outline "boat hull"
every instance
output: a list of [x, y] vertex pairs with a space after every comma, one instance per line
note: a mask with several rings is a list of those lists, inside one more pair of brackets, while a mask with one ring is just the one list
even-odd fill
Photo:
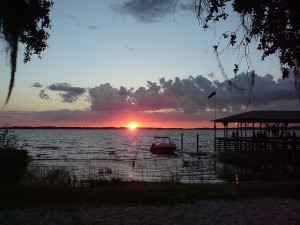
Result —
[[150, 152], [157, 154], [174, 154], [177, 148], [176, 146], [170, 145], [159, 145], [153, 144], [150, 148]]

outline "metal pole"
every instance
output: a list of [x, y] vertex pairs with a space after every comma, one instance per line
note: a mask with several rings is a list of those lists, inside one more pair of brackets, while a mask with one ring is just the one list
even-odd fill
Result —
[[215, 121], [216, 119], [216, 93], [215, 95]]
[[[216, 136], [216, 93], [214, 97], [215, 97], [215, 113], [214, 118], [215, 116], [214, 125], [214, 142], [215, 144]], [[215, 149], [215, 146], [214, 147]]]

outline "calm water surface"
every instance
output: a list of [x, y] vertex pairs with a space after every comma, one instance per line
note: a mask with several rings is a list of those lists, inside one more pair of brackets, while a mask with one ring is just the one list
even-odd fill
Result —
[[[213, 157], [213, 144], [214, 130], [183, 130], [137, 129], [133, 131], [125, 129], [17, 129], [13, 131], [19, 141], [33, 158], [35, 163], [44, 166], [66, 166], [71, 168], [77, 176], [98, 178], [110, 176], [111, 177], [119, 177], [130, 180], [149, 181], [161, 181], [176, 180], [187, 183], [202, 182], [218, 182], [216, 171], [219, 165]], [[154, 140], [154, 136], [169, 136], [176, 143], [179, 148], [175, 155], [170, 155], [164, 156], [151, 153], [149, 149]], [[199, 151], [206, 153], [206, 156], [196, 156], [192, 154], [197, 152], [197, 133], [200, 137], [199, 146]], [[183, 147], [181, 150], [181, 134], [183, 134]]]

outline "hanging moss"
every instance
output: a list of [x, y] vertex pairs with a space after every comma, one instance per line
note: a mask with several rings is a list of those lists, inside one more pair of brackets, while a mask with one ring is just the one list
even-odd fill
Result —
[[41, 52], [45, 50], [47, 46], [47, 42], [49, 35], [46, 30], [52, 27], [51, 26], [49, 16], [50, 8], [51, 10], [53, 4], [52, 0], [2, 0], [0, 3], [0, 40], [4, 42], [6, 53], [9, 57], [11, 70], [9, 88], [4, 107], [9, 102], [14, 86], [17, 67], [18, 45], [20, 43], [24, 44], [25, 48], [24, 57], [24, 63], [30, 61], [32, 54], [36, 54], [40, 59], [41, 55]]

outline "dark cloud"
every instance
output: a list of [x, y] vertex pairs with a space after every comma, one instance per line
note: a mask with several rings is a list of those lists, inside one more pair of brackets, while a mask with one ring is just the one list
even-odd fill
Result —
[[214, 82], [216, 88], [217, 94], [217, 109], [220, 115], [230, 115], [246, 111], [255, 110], [299, 110], [299, 104], [295, 104], [297, 100], [297, 96], [296, 91], [293, 84], [290, 80], [286, 79], [284, 80], [280, 79], [276, 80], [273, 76], [268, 74], [263, 76], [254, 75], [254, 85], [252, 91], [250, 89], [248, 77], [246, 73], [243, 73], [230, 80], [230, 84], [227, 80], [221, 83], [217, 81]]
[[34, 87], [41, 88], [42, 86], [43, 85], [37, 82], [33, 84], [32, 83], [32, 87]]
[[141, 22], [156, 22], [162, 17], [167, 14], [173, 13], [172, 12], [173, 1], [171, 0], [131, 0], [126, 2], [125, 2], [122, 8], [121, 7], [121, 12], [131, 15]]
[[124, 46], [130, 51], [134, 51], [134, 48], [131, 47], [127, 45]]
[[48, 87], [49, 90], [56, 91], [60, 91], [59, 95], [62, 99], [62, 102], [65, 102], [72, 103], [78, 100], [86, 91], [86, 89], [84, 88], [76, 87], [72, 87], [70, 84], [66, 83], [56, 83], [58, 84], [53, 84], [49, 86]]
[[205, 112], [201, 115], [197, 114], [184, 114], [180, 112], [155, 112], [151, 113], [139, 112], [126, 112], [112, 111], [108, 113], [106, 111], [102, 112], [87, 110], [57, 110], [53, 111], [48, 111], [30, 112], [26, 111], [22, 112], [17, 112], [11, 111], [3, 112], [0, 116], [3, 120], [3, 121], [15, 126], [65, 126], [126, 126], [126, 121], [129, 121], [133, 118], [149, 126], [158, 127], [172, 127], [176, 126], [179, 127], [188, 125], [191, 127], [201, 127], [201, 122], [209, 123], [206, 117], [210, 117], [211, 112]]
[[50, 99], [49, 95], [44, 91], [46, 90], [41, 90], [39, 94], [39, 97], [42, 99], [49, 100]]
[[78, 19], [78, 17], [70, 14], [69, 14], [65, 16], [69, 17], [67, 18], [74, 19]]
[[[198, 104], [197, 96], [205, 91], [207, 87], [201, 88], [202, 86], [200, 77], [194, 78], [190, 77], [189, 79], [177, 80], [174, 83], [172, 80], [166, 81], [162, 78], [159, 85], [157, 83], [148, 81], [147, 88], [141, 87], [135, 91], [132, 89], [128, 90], [122, 86], [120, 89], [112, 88], [109, 83], [90, 89], [89, 91], [91, 102], [91, 109], [97, 111], [112, 111], [116, 110], [137, 111], [144, 111], [175, 110], [182, 110], [187, 113], [190, 112], [196, 112], [200, 108]], [[212, 83], [207, 80], [204, 80], [208, 83], [203, 82], [203, 85], [207, 85], [211, 88]]]
[[98, 26], [90, 25], [88, 27], [89, 30], [96, 30], [100, 28]]
[[186, 10], [190, 10], [192, 6], [192, 1], [189, 0], [188, 3], [184, 2], [184, 3], [179, 1], [179, 2], [173, 0], [128, 0], [121, 5], [118, 6], [120, 12], [133, 16], [136, 19], [141, 22], [150, 23], [156, 22], [162, 19], [164, 16], [173, 14], [173, 13], [175, 9]]
[[91, 104], [91, 109], [97, 111], [110, 111], [121, 110], [125, 110], [131, 107], [131, 103], [129, 99], [126, 98], [131, 94], [127, 91], [127, 89], [121, 86], [120, 90], [110, 87], [112, 86], [108, 83], [97, 86], [95, 86], [97, 87], [89, 89], [89, 93]]
[[[12, 123], [11, 121], [21, 121], [20, 124], [29, 124], [38, 121], [45, 121], [41, 124], [56, 125], [63, 121], [71, 126], [109, 126], [117, 121], [126, 121], [132, 118], [139, 118], [145, 124], [151, 124], [151, 126], [164, 127], [172, 127], [174, 123], [177, 126], [201, 127], [202, 123], [209, 127], [209, 121], [214, 119], [214, 109], [215, 103], [214, 98], [207, 98], [214, 91], [216, 91], [217, 115], [218, 118], [252, 110], [299, 110], [299, 103], [298, 96], [292, 81], [288, 80], [276, 79], [270, 74], [263, 76], [254, 75], [255, 79], [255, 84], [251, 92], [249, 88], [249, 83], [247, 73], [243, 73], [230, 80], [220, 81], [210, 81], [211, 77], [199, 75], [190, 77], [183, 79], [178, 78], [172, 79], [161, 78], [158, 82], [147, 81], [146, 87], [140, 87], [136, 89], [123, 87], [115, 88], [108, 83], [97, 86], [88, 90], [90, 104], [90, 108], [84, 111], [59, 110], [55, 111], [29, 113], [25, 112], [17, 114], [12, 112], [6, 114], [12, 117], [3, 120]], [[48, 86], [49, 90], [55, 91], [59, 91], [63, 102], [74, 102], [87, 91], [84, 88], [74, 87], [66, 83], [58, 83]], [[40, 98], [47, 99], [48, 95], [43, 89], [40, 93]]]
[[112, 124], [112, 121], [117, 119], [117, 115], [113, 114], [107, 115], [104, 113], [102, 114], [98, 112], [87, 110], [75, 110], [61, 109], [63, 110], [43, 111], [39, 111], [35, 112], [29, 111], [9, 111], [3, 112], [0, 116], [4, 123], [6, 122], [13, 126], [97, 126], [97, 122], [100, 126], [102, 125], [109, 126], [109, 124]]
[[177, 0], [177, 4], [176, 7], [181, 10], [184, 11], [194, 11], [194, 0], [190, 0], [189, 2], [189, 0], [184, 2], [178, 1]]
[[[99, 29], [99, 27], [94, 25], [87, 25], [89, 26], [81, 24], [78, 23], [74, 25], [76, 25], [76, 26], [88, 29], [92, 31], [95, 30]], [[71, 19], [76, 19], [77, 21], [78, 17], [73, 15], [72, 15], [68, 14], [70, 15], [65, 15]]]
[[[242, 73], [235, 78], [222, 82], [209, 80], [205, 77], [201, 75], [194, 77], [191, 76], [186, 79], [175, 78], [174, 81], [161, 78], [159, 84], [154, 82], [147, 81], [147, 87], [141, 87], [136, 90], [131, 89], [127, 90], [124, 86], [119, 89], [112, 87], [109, 83], [98, 86], [89, 90], [91, 105], [91, 109], [95, 111], [132, 111], [155, 112], [161, 112], [174, 111], [178, 112], [199, 114], [214, 108], [214, 103], [211, 99], [207, 99], [208, 95], [213, 91], [217, 92], [218, 111], [226, 113], [239, 113], [249, 108], [257, 108], [269, 106], [272, 107], [276, 103], [281, 102], [281, 106], [277, 104], [277, 108], [280, 109], [283, 102], [292, 102], [297, 100], [297, 95], [294, 87], [291, 81], [282, 79], [276, 80], [270, 75], [260, 76], [254, 75], [255, 79], [255, 84], [251, 91], [249, 84], [247, 73]], [[293, 103], [289, 105], [295, 107]]]
[[[12, 119], [15, 118], [11, 115], [7, 114], [4, 113], [6, 112], [2, 112], [2, 114], [0, 114], [0, 118], [3, 119]], [[2, 125], [3, 127], [3, 124]]]
[[77, 122], [80, 121], [91, 121], [95, 119], [96, 115], [96, 113], [79, 110], [70, 110], [64, 109], [66, 110], [49, 111], [37, 112], [33, 113], [34, 117], [38, 119], [41, 119], [45, 121], [52, 122], [71, 121]]
[[98, 26], [90, 25], [88, 26], [80, 24], [74, 24], [77, 26], [83, 28], [88, 29], [92, 31], [99, 29], [99, 27]]

